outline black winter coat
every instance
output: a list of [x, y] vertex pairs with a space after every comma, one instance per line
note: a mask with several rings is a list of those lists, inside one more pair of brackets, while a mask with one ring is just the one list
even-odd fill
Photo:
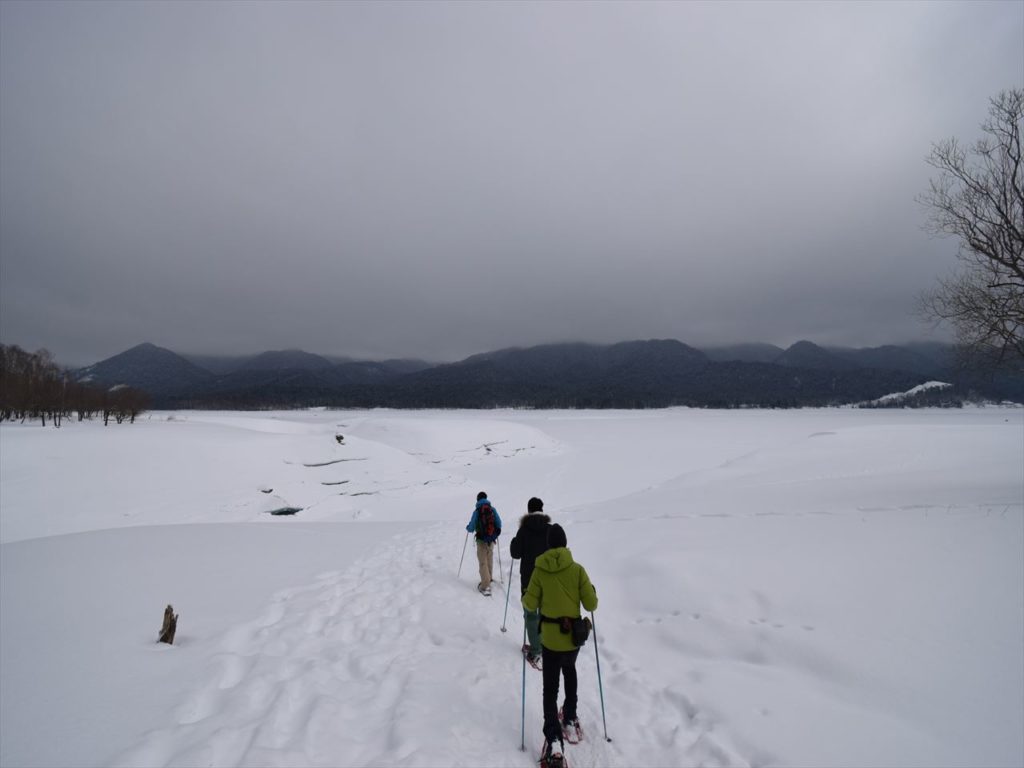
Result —
[[536, 558], [548, 549], [547, 537], [551, 524], [549, 515], [541, 513], [529, 513], [521, 518], [519, 528], [516, 534], [510, 542], [510, 552], [513, 559], [521, 559], [520, 575], [521, 579], [521, 592], [525, 593], [534, 569]]

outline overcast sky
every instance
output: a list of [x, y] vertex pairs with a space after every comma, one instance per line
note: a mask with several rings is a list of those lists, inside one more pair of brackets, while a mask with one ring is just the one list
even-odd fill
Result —
[[145, 340], [185, 353], [240, 354], [286, 348], [370, 358], [409, 356], [448, 361], [491, 349], [551, 342], [674, 338], [698, 346], [750, 341], [866, 346], [942, 337], [913, 315], [914, 298], [954, 267], [955, 242], [931, 239], [916, 201], [933, 172], [923, 161], [933, 142], [953, 136], [973, 140], [996, 91], [1024, 85], [1024, 2], [585, 3], [0, 2], [0, 342], [47, 349], [68, 366], [96, 362]]

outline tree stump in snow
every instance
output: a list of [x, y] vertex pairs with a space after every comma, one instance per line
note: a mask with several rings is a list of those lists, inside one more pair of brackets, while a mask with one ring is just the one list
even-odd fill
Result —
[[173, 644], [178, 616], [173, 613], [172, 605], [168, 604], [164, 612], [163, 624], [158, 641], [164, 643]]

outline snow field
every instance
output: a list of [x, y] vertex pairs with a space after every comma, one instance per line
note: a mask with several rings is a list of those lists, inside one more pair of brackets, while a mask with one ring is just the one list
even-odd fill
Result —
[[[522, 619], [515, 571], [505, 633], [501, 632], [505, 595], [479, 596], [472, 541], [456, 576], [475, 491], [486, 488], [504, 520], [502, 579], [509, 581], [508, 543], [529, 496], [540, 495], [595, 584], [601, 601], [595, 615], [610, 744], [603, 740], [593, 641], [580, 651], [580, 712], [588, 740], [568, 750], [573, 766], [1019, 766], [1024, 758], [1024, 411], [992, 408], [945, 411], [390, 412], [206, 413], [155, 414], [131, 428], [0, 426], [0, 765], [290, 765], [530, 766], [540, 745], [540, 674], [526, 668], [526, 754], [520, 751]], [[167, 601], [182, 615], [175, 647], [153, 643]], [[274, 504], [304, 508], [294, 518], [267, 515]]]

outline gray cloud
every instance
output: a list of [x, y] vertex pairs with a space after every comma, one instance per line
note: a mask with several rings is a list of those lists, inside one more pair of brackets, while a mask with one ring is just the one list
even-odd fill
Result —
[[954, 243], [929, 239], [915, 198], [931, 175], [923, 160], [934, 140], [974, 136], [995, 91], [1024, 84], [1024, 3], [167, 3], [0, 3], [0, 337], [32, 349], [46, 345], [64, 362], [89, 363], [146, 339], [180, 351], [240, 353], [295, 346], [322, 353], [452, 359], [496, 347], [555, 341], [673, 337], [695, 345], [747, 341], [876, 344], [926, 337], [929, 332], [910, 312], [916, 295], [953, 266]]

